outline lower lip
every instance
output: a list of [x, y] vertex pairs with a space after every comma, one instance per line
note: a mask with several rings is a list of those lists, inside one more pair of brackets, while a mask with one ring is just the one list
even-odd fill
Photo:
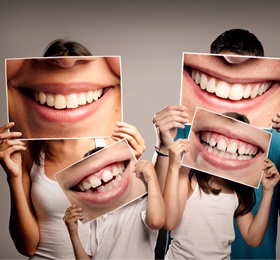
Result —
[[129, 164], [122, 176], [121, 180], [119, 181], [117, 186], [112, 189], [112, 190], [100, 193], [81, 192], [71, 191], [78, 199], [86, 202], [92, 205], [101, 205], [103, 206], [118, 199], [119, 198], [127, 191], [130, 183], [131, 177], [131, 170]]
[[85, 119], [89, 117], [99, 109], [103, 106], [103, 104], [107, 101], [107, 97], [113, 89], [112, 87], [106, 89], [105, 87], [103, 95], [99, 100], [94, 102], [90, 104], [84, 105], [74, 109], [63, 109], [63, 110], [52, 108], [45, 106], [41, 105], [28, 96], [25, 96], [26, 100], [26, 104], [28, 104], [32, 111], [36, 114], [35, 118], [38, 117], [42, 120], [53, 123], [69, 123], [78, 122]]
[[199, 137], [197, 133], [196, 138], [198, 152], [205, 161], [211, 165], [219, 169], [228, 170], [237, 170], [242, 169], [251, 165], [256, 161], [257, 156], [249, 160], [235, 160], [226, 158], [222, 158], [207, 151], [200, 142]]
[[196, 85], [186, 70], [184, 70], [184, 77], [185, 85], [191, 87], [191, 89], [201, 102], [210, 108], [222, 113], [226, 111], [235, 111], [241, 113], [247, 112], [254, 108], [260, 107], [264, 102], [268, 102], [275, 92], [279, 87], [278, 84], [274, 84], [266, 93], [253, 99], [243, 99], [236, 101], [234, 101], [227, 99], [220, 98], [213, 94], [201, 89], [200, 86]]

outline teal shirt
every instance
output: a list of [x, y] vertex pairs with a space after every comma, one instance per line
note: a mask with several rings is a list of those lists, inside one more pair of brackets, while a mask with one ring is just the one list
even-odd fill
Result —
[[[276, 259], [277, 228], [278, 224], [278, 215], [280, 211], [280, 181], [277, 186], [274, 188], [274, 192], [271, 204], [271, 208], [270, 212], [268, 225], [264, 239], [260, 246], [256, 248], [253, 248], [247, 245], [242, 236], [234, 220], [235, 236], [236, 236], [235, 240], [232, 244], [232, 248], [231, 259]], [[272, 134], [272, 138], [271, 140], [268, 158], [275, 163], [276, 166], [279, 172], [280, 170], [280, 133], [274, 130], [270, 129], [264, 129]], [[257, 213], [260, 203], [262, 195], [262, 188], [260, 184], [259, 189], [255, 189], [256, 199], [256, 203], [251, 212], [255, 215]], [[177, 134], [175, 140], [179, 138], [188, 138], [190, 127], [190, 125], [186, 125], [184, 129], [178, 129]]]

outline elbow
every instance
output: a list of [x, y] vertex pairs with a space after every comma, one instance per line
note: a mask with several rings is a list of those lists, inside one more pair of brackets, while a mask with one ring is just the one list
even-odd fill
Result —
[[175, 221], [170, 221], [166, 220], [164, 227], [165, 229], [171, 231], [177, 228], [178, 225], [175, 223], [173, 222]]
[[248, 242], [247, 244], [252, 247], [255, 248], [256, 248], [260, 245], [262, 241], [250, 241], [252, 242]]
[[18, 252], [23, 255], [27, 257], [31, 257], [34, 256], [34, 255], [36, 251], [37, 250], [29, 247], [16, 247]]
[[149, 228], [153, 230], [158, 230], [162, 228], [164, 226], [165, 222], [165, 217], [163, 216], [156, 216], [158, 217], [153, 217], [153, 218], [148, 224]]

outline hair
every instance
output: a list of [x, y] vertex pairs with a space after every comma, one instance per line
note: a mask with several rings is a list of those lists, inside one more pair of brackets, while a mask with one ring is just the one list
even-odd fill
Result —
[[[234, 216], [241, 216], [246, 214], [251, 211], [256, 202], [256, 198], [254, 188], [228, 180], [228, 182], [233, 190], [236, 192], [238, 198], [239, 204], [235, 212]], [[214, 188], [211, 184], [213, 180], [213, 176], [204, 172], [193, 169], [190, 170], [189, 178], [191, 181], [193, 177], [195, 177], [201, 191], [207, 194], [211, 194], [216, 195], [220, 194], [221, 190]], [[236, 112], [227, 112], [222, 114], [229, 117], [230, 117], [249, 124], [250, 122], [248, 118], [244, 115]]]
[[[57, 39], [49, 43], [44, 52], [43, 57], [48, 57], [69, 56], [92, 56], [91, 52], [84, 46], [78, 42], [65, 39]], [[46, 158], [53, 160], [55, 159], [55, 155], [52, 152], [50, 148], [49, 144], [47, 140], [35, 140], [27, 143], [30, 151], [30, 153], [34, 161], [37, 165], [41, 165], [40, 161], [41, 161], [42, 157], [41, 156], [41, 152], [44, 152]]]
[[226, 31], [221, 34], [211, 43], [210, 48], [210, 52], [215, 54], [219, 54], [223, 51], [229, 51], [241, 55], [264, 56], [264, 51], [263, 47], [261, 43], [255, 35], [247, 30], [243, 29], [232, 29]]

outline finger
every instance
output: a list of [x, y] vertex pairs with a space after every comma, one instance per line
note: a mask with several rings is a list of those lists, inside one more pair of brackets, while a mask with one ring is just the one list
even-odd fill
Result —
[[0, 133], [6, 132], [8, 130], [12, 128], [15, 124], [14, 122], [11, 122], [7, 123], [4, 125], [0, 127]]

